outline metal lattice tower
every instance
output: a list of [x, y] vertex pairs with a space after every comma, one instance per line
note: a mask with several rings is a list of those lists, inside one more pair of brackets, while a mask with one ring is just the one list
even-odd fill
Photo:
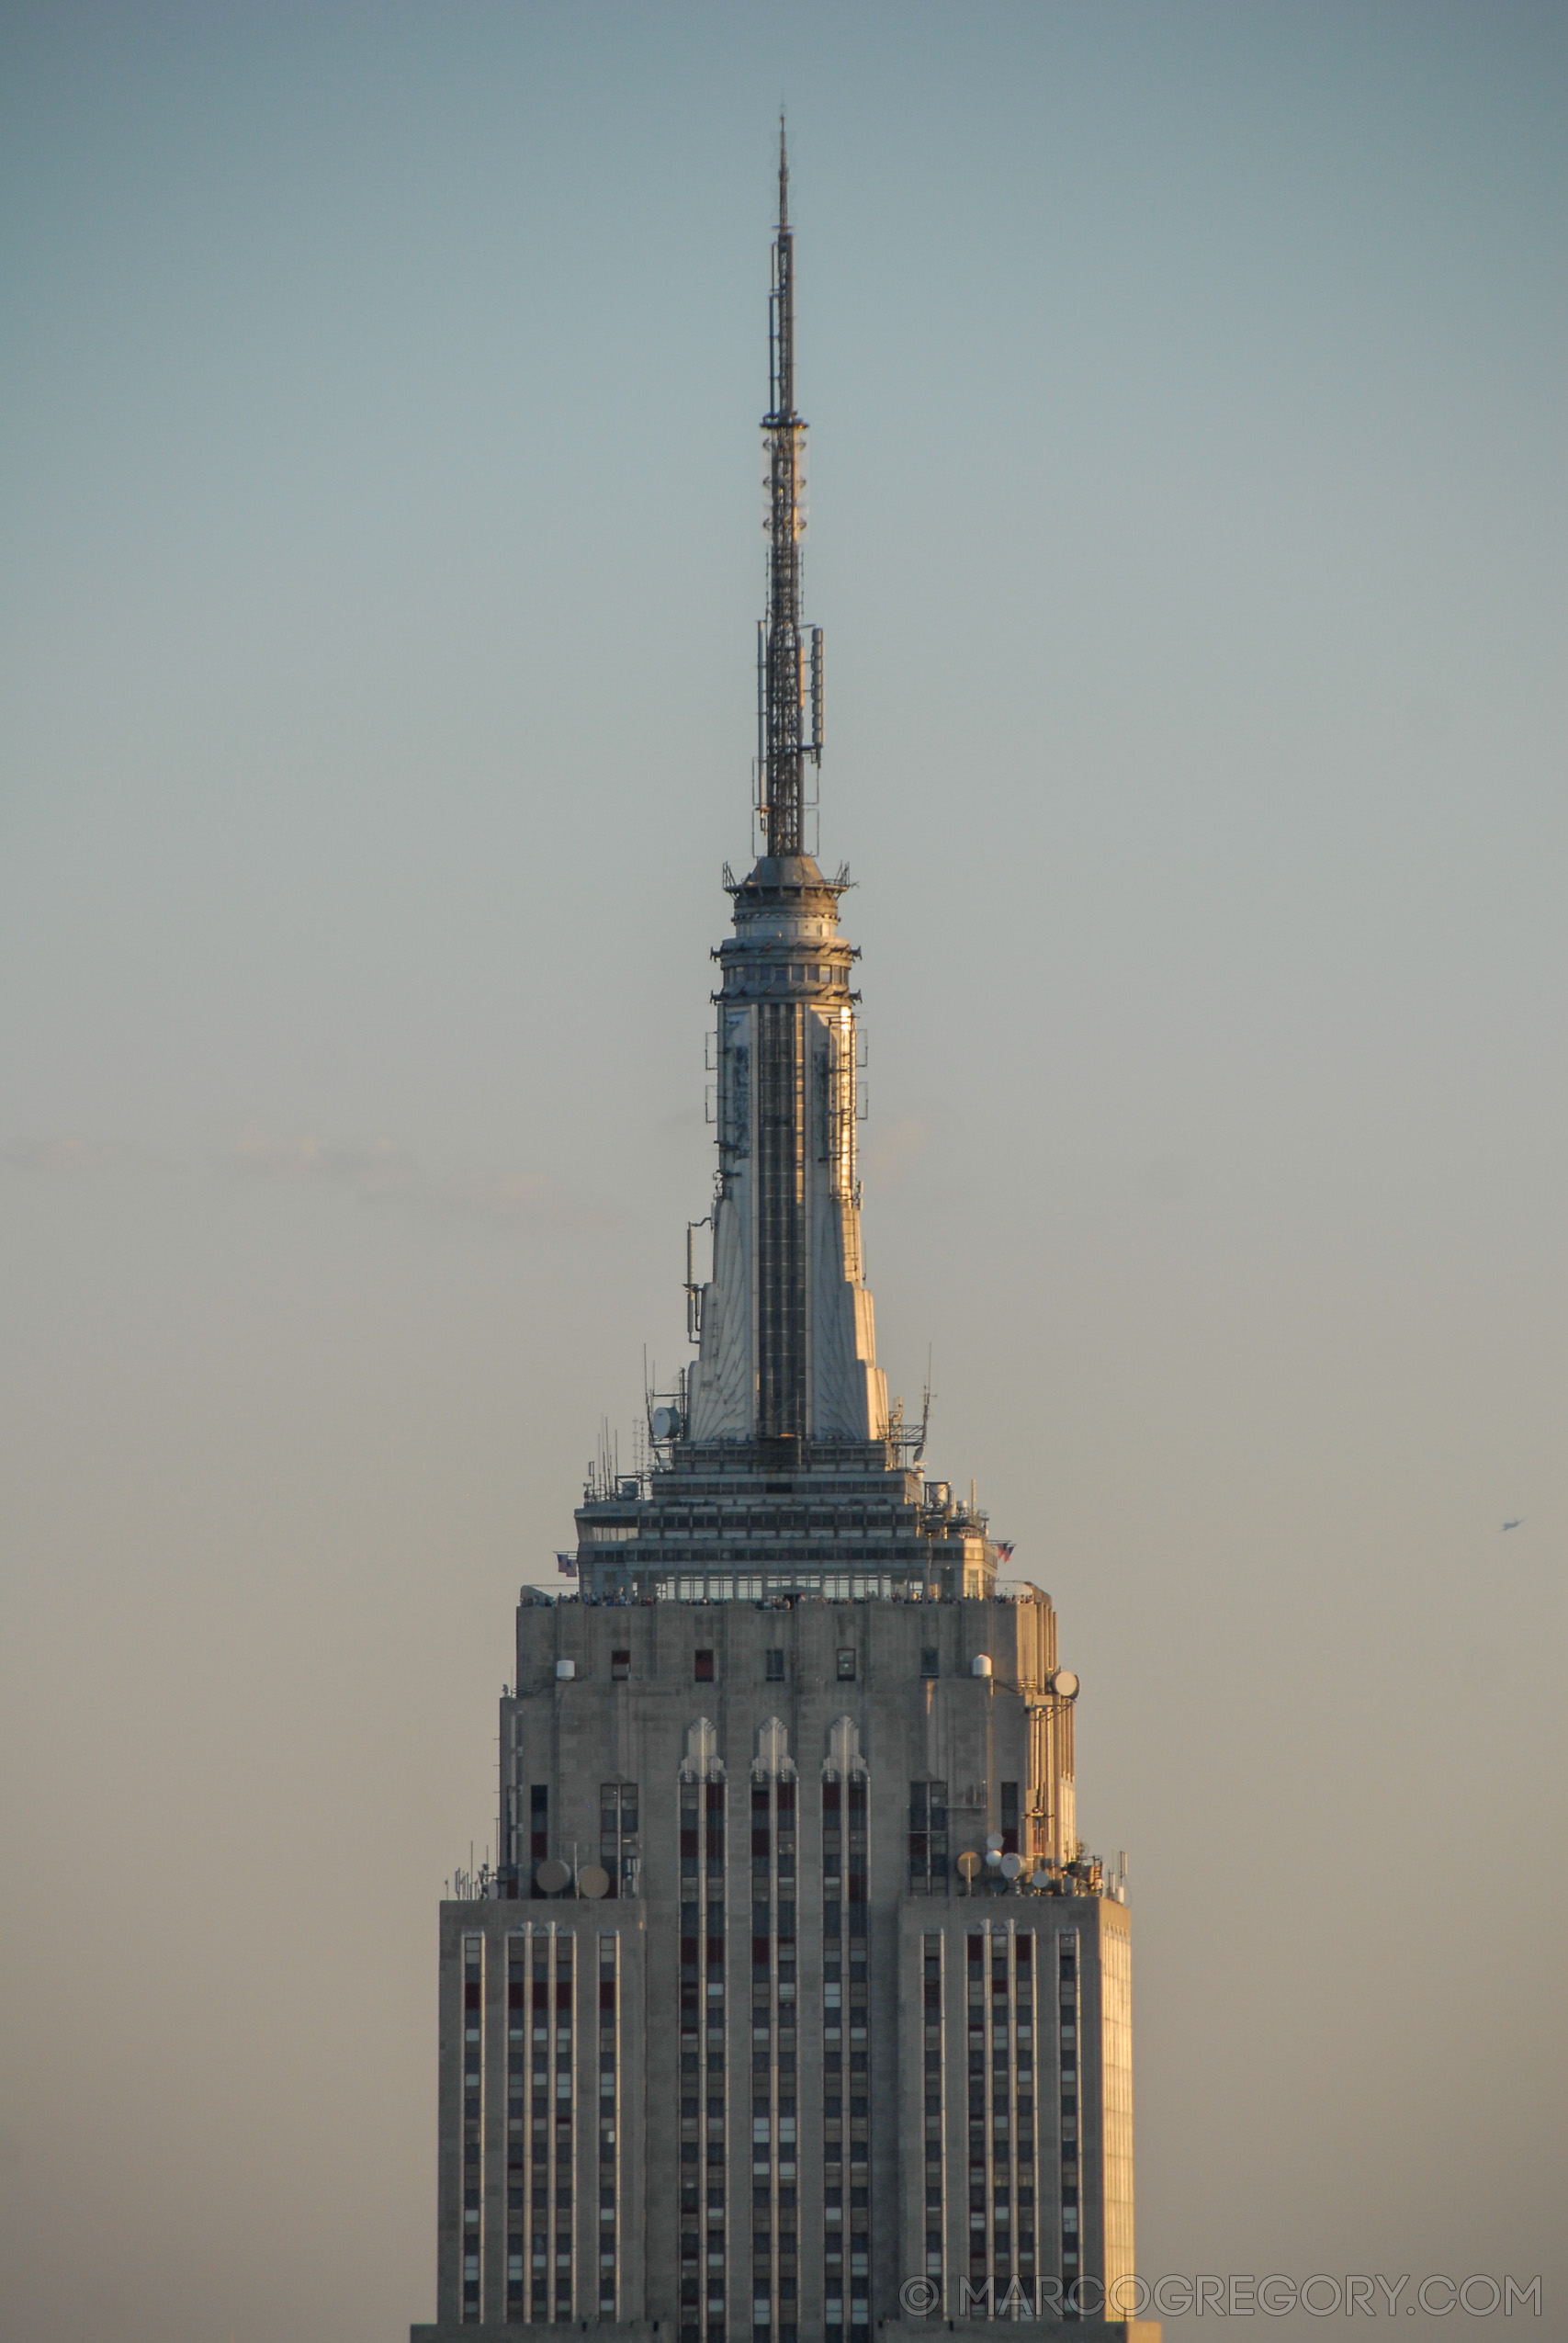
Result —
[[822, 742], [822, 637], [820, 628], [807, 629], [801, 617], [801, 540], [805, 527], [805, 465], [807, 424], [795, 409], [793, 232], [788, 220], [788, 164], [784, 124], [781, 117], [778, 229], [773, 246], [770, 308], [771, 402], [763, 424], [767, 466], [768, 597], [766, 616], [759, 628], [759, 678], [757, 800], [766, 855], [773, 857], [805, 853], [805, 764], [819, 764]]

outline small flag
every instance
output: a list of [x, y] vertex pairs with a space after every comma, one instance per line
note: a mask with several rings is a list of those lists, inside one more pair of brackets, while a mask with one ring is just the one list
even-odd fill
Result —
[[575, 1578], [578, 1574], [578, 1564], [575, 1556], [568, 1553], [558, 1552], [556, 1557], [559, 1575]]
[[1005, 1564], [1010, 1562], [1014, 1549], [1013, 1542], [996, 1541], [996, 1550], [999, 1560]]

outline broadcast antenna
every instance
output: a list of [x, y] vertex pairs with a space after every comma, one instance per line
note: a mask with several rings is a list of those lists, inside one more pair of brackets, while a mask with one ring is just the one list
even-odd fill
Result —
[[773, 245], [770, 305], [771, 404], [763, 422], [769, 548], [767, 612], [759, 628], [757, 809], [768, 856], [799, 855], [804, 852], [805, 764], [819, 766], [822, 743], [822, 629], [805, 629], [801, 617], [801, 540], [806, 526], [804, 483], [807, 426], [795, 406], [793, 234], [788, 217], [788, 168], [784, 122], [780, 118], [778, 232]]

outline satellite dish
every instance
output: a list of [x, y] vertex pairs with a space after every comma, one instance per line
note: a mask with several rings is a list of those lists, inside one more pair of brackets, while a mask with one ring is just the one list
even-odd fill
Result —
[[988, 1851], [999, 1854], [1004, 1845], [1003, 1835], [998, 1832], [991, 1832], [985, 1842]]
[[1003, 1876], [1010, 1881], [1015, 1880], [1021, 1875], [1022, 1869], [1022, 1860], [1017, 1853], [1008, 1852], [1001, 1857], [1000, 1867]]
[[547, 1895], [557, 1895], [570, 1885], [571, 1876], [569, 1866], [558, 1858], [547, 1858], [539, 1863], [535, 1873], [536, 1885]]
[[957, 1858], [957, 1868], [961, 1877], [966, 1881], [973, 1881], [982, 1868], [980, 1856], [973, 1851], [964, 1851]]
[[1030, 1885], [1038, 1891], [1043, 1891], [1049, 1885], [1051, 1875], [1045, 1865], [1038, 1865], [1031, 1876]]
[[1079, 1680], [1077, 1674], [1069, 1670], [1058, 1670], [1052, 1677], [1051, 1689], [1058, 1698], [1070, 1701], [1076, 1698], [1079, 1689]]
[[668, 1405], [662, 1405], [653, 1409], [650, 1419], [650, 1428], [653, 1438], [659, 1441], [673, 1439], [679, 1435], [682, 1426], [681, 1413], [677, 1408]]
[[578, 1873], [577, 1885], [580, 1896], [596, 1901], [607, 1895], [611, 1882], [607, 1871], [599, 1864], [587, 1864]]
[[1000, 1851], [995, 1849], [987, 1849], [985, 1858], [986, 1865], [993, 1870], [999, 1868], [1002, 1859]]

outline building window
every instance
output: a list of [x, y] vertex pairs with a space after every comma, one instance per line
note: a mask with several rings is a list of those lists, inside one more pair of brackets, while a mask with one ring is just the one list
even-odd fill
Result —
[[853, 1681], [856, 1673], [856, 1653], [852, 1647], [839, 1649], [837, 1655], [837, 1676], [840, 1681]]
[[637, 1894], [640, 1865], [638, 1792], [636, 1783], [610, 1783], [602, 1784], [600, 1795], [601, 1832], [600, 1862], [610, 1881], [608, 1894], [613, 1897]]
[[1002, 1852], [1017, 1853], [1019, 1847], [1019, 1783], [1003, 1781], [1000, 1785], [1000, 1823], [1003, 1843]]
[[765, 1663], [765, 1677], [768, 1681], [782, 1681], [784, 1677], [784, 1651], [781, 1648], [771, 1648], [766, 1651]]
[[544, 1860], [548, 1854], [548, 1808], [549, 1795], [547, 1784], [531, 1784], [529, 1795], [530, 1816], [530, 1856], [535, 1861]]
[[911, 1782], [910, 1788], [908, 1853], [909, 1882], [913, 1892], [945, 1892], [948, 1857], [946, 1784], [942, 1781]]
[[929, 1784], [922, 1781], [910, 1783], [908, 1861], [911, 1885], [924, 1885], [929, 1874]]
[[613, 1649], [611, 1656], [611, 1681], [628, 1681], [630, 1673], [631, 1655], [629, 1649]]
[[698, 1648], [694, 1655], [694, 1680], [699, 1682], [715, 1681], [715, 1655], [714, 1650]]
[[939, 1651], [937, 1647], [922, 1647], [920, 1657], [920, 1673], [922, 1680], [929, 1681], [936, 1679], [939, 1675]]

